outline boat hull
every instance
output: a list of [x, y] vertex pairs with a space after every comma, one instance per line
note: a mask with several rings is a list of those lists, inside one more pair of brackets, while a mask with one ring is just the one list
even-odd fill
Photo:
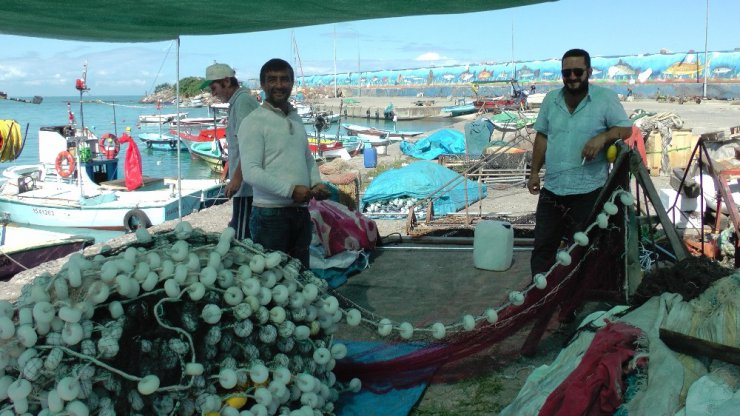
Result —
[[225, 164], [227, 160], [227, 155], [217, 150], [213, 151], [212, 143], [204, 142], [195, 142], [190, 145], [189, 149], [192, 155], [199, 159], [203, 160], [210, 168], [214, 172], [219, 173], [223, 173]]
[[[15, 226], [11, 226], [4, 229], [7, 234], [5, 243], [0, 248], [0, 281], [7, 281], [18, 273], [37, 266], [43, 263], [60, 258], [72, 253], [77, 252], [94, 243], [94, 238], [83, 236], [72, 236], [60, 238], [56, 238], [58, 233], [53, 233], [30, 229], [25, 229]], [[33, 241], [36, 234], [43, 238], [47, 233], [52, 240], [38, 241]]]
[[10, 221], [20, 224], [55, 227], [67, 227], [130, 231], [130, 225], [126, 221], [134, 212], [139, 218], [142, 213], [145, 217], [149, 225], [157, 225], [170, 220], [179, 218], [181, 205], [181, 215], [187, 215], [199, 209], [208, 201], [216, 200], [221, 192], [222, 184], [216, 180], [182, 180], [182, 196], [181, 203], [176, 193], [176, 184], [171, 184], [171, 189], [167, 188], [159, 190], [140, 190], [129, 192], [120, 191], [106, 192], [90, 198], [79, 198], [79, 193], [76, 188], [60, 189], [57, 193], [42, 189], [15, 195], [0, 195], [0, 211], [9, 214]]

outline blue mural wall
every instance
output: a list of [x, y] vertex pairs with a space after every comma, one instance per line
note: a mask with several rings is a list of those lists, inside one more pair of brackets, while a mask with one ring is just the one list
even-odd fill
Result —
[[[675, 89], [677, 83], [703, 83], [707, 67], [707, 84], [735, 83], [740, 84], [740, 51], [708, 52], [706, 62], [704, 52], [674, 53], [603, 57], [592, 57], [592, 82], [603, 82], [607, 84], [640, 85], [650, 86], [649, 90], [656, 90], [665, 82], [667, 89]], [[389, 87], [445, 88], [477, 82], [504, 81], [516, 78], [522, 85], [533, 84], [553, 84], [560, 86], [560, 59], [534, 61], [461, 65], [456, 66], [340, 73], [336, 75], [336, 83], [338, 87], [358, 87], [370, 89]], [[298, 86], [311, 87], [334, 87], [335, 74], [304, 76], [297, 81]], [[732, 85], [732, 90], [736, 90], [740, 85]]]

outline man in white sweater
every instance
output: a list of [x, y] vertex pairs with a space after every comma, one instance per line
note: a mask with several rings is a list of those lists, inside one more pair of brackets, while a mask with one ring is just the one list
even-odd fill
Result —
[[326, 199], [330, 194], [321, 180], [317, 165], [308, 147], [307, 135], [301, 119], [289, 101], [294, 82], [294, 71], [286, 61], [279, 59], [272, 59], [263, 65], [260, 72], [260, 84], [267, 97], [261, 106], [250, 114], [241, 124], [238, 134], [239, 147], [247, 150], [241, 153], [241, 164], [244, 178], [253, 188], [254, 197], [250, 226], [253, 240], [271, 250], [280, 250], [301, 261], [304, 267], [309, 268], [309, 247], [312, 235], [312, 226], [307, 206], [311, 198]]

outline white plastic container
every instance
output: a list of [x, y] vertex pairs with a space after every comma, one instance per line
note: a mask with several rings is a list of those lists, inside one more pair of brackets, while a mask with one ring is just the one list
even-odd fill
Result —
[[385, 145], [380, 145], [375, 147], [378, 155], [386, 155], [387, 153], [387, 146]]
[[483, 220], [476, 225], [474, 233], [474, 265], [476, 268], [496, 271], [504, 271], [510, 268], [512, 264], [513, 252], [513, 229], [510, 223], [501, 221]]

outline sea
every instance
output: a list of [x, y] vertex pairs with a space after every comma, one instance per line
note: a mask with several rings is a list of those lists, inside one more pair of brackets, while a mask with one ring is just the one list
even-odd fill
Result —
[[[72, 113], [76, 127], [88, 127], [99, 137], [106, 133], [112, 133], [119, 137], [127, 127], [131, 128], [130, 135], [137, 140], [142, 159], [143, 175], [151, 177], [178, 177], [178, 168], [182, 179], [212, 178], [216, 176], [201, 159], [192, 159], [187, 151], [158, 150], [146, 148], [137, 137], [140, 133], [168, 132], [170, 126], [155, 124], [140, 124], [137, 118], [141, 115], [177, 113], [175, 105], [163, 105], [158, 109], [156, 105], [140, 103], [141, 96], [95, 96], [87, 92], [76, 96], [64, 96], [44, 97], [40, 104], [30, 104], [31, 97], [17, 97], [30, 101], [0, 100], [0, 119], [11, 119], [19, 122], [24, 138], [24, 147], [19, 157], [12, 162], [0, 162], [0, 172], [9, 166], [33, 164], [38, 163], [39, 157], [38, 131], [42, 127], [68, 125]], [[440, 119], [423, 119], [397, 122], [395, 126], [393, 122], [383, 119], [350, 118], [342, 121], [350, 123], [391, 130], [428, 131], [447, 126], [450, 122]], [[38, 227], [71, 234], [93, 236], [99, 243], [123, 234], [121, 232], [93, 230], [81, 228]], [[208, 117], [212, 115], [208, 106], [197, 108], [180, 108], [180, 112], [188, 113], [186, 117]], [[336, 135], [339, 124], [335, 123], [323, 133], [329, 137]], [[306, 125], [307, 132], [313, 133], [314, 126]], [[117, 177], [122, 178], [124, 173], [119, 172]], [[121, 149], [122, 157], [125, 151], [125, 146]]]

